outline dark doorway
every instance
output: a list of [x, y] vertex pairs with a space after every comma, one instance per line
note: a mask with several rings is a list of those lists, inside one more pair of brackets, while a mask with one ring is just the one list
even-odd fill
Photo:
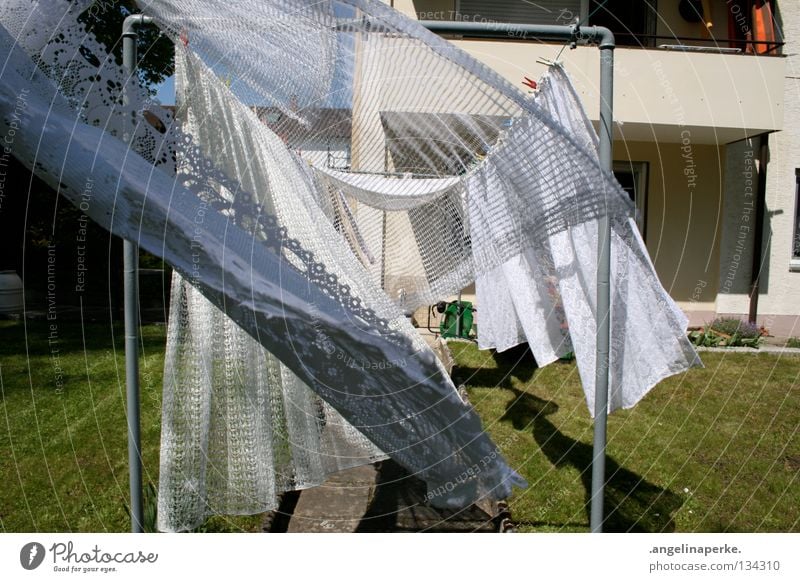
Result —
[[657, 4], [655, 0], [644, 1], [640, 0], [591, 0], [589, 24], [607, 27], [615, 34], [617, 45], [649, 47], [655, 46], [655, 40], [651, 35], [655, 35], [657, 11]]

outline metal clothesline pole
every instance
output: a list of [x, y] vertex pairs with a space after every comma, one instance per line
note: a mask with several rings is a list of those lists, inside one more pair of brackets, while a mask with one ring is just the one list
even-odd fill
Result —
[[[124, 297], [127, 421], [129, 469], [131, 532], [136, 533], [143, 532], [142, 469], [140, 427], [140, 412], [138, 350], [139, 336], [138, 256], [138, 248], [135, 242], [125, 239], [123, 243]], [[122, 29], [123, 55], [123, 67], [127, 76], [123, 91], [123, 104], [127, 106], [130, 102], [130, 93], [135, 85], [134, 79], [137, 57], [137, 27], [152, 23], [152, 18], [139, 14], [125, 17]], [[125, 122], [123, 139], [127, 144], [132, 144], [134, 128], [132, 119]]]
[[[610, 314], [611, 232], [609, 215], [605, 215], [599, 221], [598, 232], [597, 303], [595, 401], [590, 522], [591, 532], [602, 532], [605, 472], [610, 363]], [[602, 168], [611, 173], [613, 166], [613, 94], [614, 40], [613, 35], [609, 32], [610, 37], [600, 41], [600, 96], [599, 159]]]
[[[507, 38], [510, 31], [515, 33], [514, 39], [564, 42], [581, 40], [598, 43], [600, 51], [600, 119], [599, 156], [601, 167], [610, 172], [612, 167], [614, 38], [613, 33], [605, 27], [585, 26], [534, 25], [468, 22], [420, 21], [421, 25], [435, 33], [463, 35], [486, 38]], [[603, 519], [603, 495], [605, 480], [605, 457], [609, 378], [610, 312], [610, 220], [605, 217], [599, 221], [598, 242], [596, 361], [594, 437], [593, 447], [590, 525], [592, 532], [601, 532]], [[124, 240], [124, 295], [127, 415], [132, 532], [143, 532], [142, 473], [140, 441], [138, 347], [139, 306], [138, 301], [138, 249], [135, 242]], [[123, 97], [126, 105], [132, 84], [130, 78], [136, 70], [136, 27], [154, 22], [151, 17], [138, 14], [126, 17], [122, 27], [123, 47], [123, 66], [129, 77], [125, 85]], [[129, 144], [132, 140], [133, 128], [126, 126], [125, 139]]]
[[[481, 22], [420, 21], [423, 26], [435, 33], [459, 35], [482, 38], [569, 42], [581, 40], [598, 44], [600, 52], [600, 110], [599, 159], [601, 167], [608, 172], [612, 172], [613, 116], [613, 84], [615, 40], [612, 32], [605, 27], [521, 24]], [[605, 476], [605, 461], [610, 362], [610, 302], [611, 234], [609, 217], [605, 216], [598, 223], [598, 259], [597, 282], [595, 408], [592, 468], [592, 480], [590, 496], [590, 527], [592, 532], [602, 532]]]

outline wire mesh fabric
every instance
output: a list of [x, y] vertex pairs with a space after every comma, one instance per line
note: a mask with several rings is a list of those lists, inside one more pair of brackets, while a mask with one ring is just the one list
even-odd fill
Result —
[[[480, 318], [479, 347], [503, 350], [527, 341], [538, 365], [543, 366], [572, 353], [576, 355], [582, 384], [590, 413], [595, 412], [596, 304], [597, 250], [599, 245], [597, 220], [587, 220], [524, 250], [490, 271], [479, 275], [476, 280], [476, 292]], [[633, 407], [654, 386], [664, 378], [701, 363], [685, 332], [689, 321], [660, 284], [634, 219], [626, 216], [611, 215], [611, 347], [609, 361], [609, 411]], [[598, 138], [564, 69], [554, 64], [541, 81], [534, 101], [553, 115], [565, 129], [597, 156]]]
[[[4, 128], [10, 129], [20, 90], [27, 95], [13, 154], [77, 205], [88, 178], [100, 185], [85, 212], [97, 222], [168, 261], [180, 275], [174, 281], [166, 367], [159, 516], [162, 529], [188, 529], [213, 512], [248, 513], [271, 507], [277, 491], [315, 484], [330, 471], [389, 455], [427, 483], [429, 501], [438, 506], [461, 507], [482, 497], [505, 498], [522, 480], [509, 468], [429, 348], [402, 313], [440, 299], [478, 279], [480, 303], [511, 306], [491, 320], [480, 310], [482, 344], [505, 348], [527, 338], [543, 363], [574, 346], [589, 404], [593, 401], [597, 218], [610, 215], [615, 234], [612, 321], [612, 408], [632, 405], [659, 378], [698, 362], [680, 327], [686, 323], [659, 284], [640, 239], [630, 230], [632, 203], [613, 177], [599, 167], [594, 137], [565, 76], [553, 71], [549, 91], [532, 101], [485, 66], [380, 2], [354, 0], [325, 2], [159, 0], [140, 4], [175, 42], [180, 100], [176, 121], [163, 117], [163, 133], [143, 124], [146, 93], [130, 104], [91, 99], [95, 82], [126, 80], [103, 59], [88, 67], [77, 57], [90, 41], [71, 31], [71, 51], [53, 51], [53, 36], [16, 45], [12, 36], [28, 38], [26, 18], [7, 18], [0, 39], [9, 58], [0, 95]], [[129, 119], [139, 119], [130, 148], [116, 137]], [[103, 114], [118, 124], [104, 132]]]
[[[344, 1], [301, 3], [282, 1], [225, 3], [220, 1], [158, 0], [142, 6], [168, 34], [185, 42], [228, 86], [232, 95], [256, 111], [258, 117], [300, 158], [310, 165], [315, 181], [339, 193], [353, 213], [353, 224], [366, 268], [387, 293], [406, 310], [433, 302], [474, 281], [476, 272], [487, 271], [518, 252], [572, 226], [606, 214], [621, 215], [632, 212], [632, 204], [610, 175], [600, 169], [595, 154], [545, 111], [487, 67], [380, 2]], [[259, 45], [250, 39], [272, 34], [283, 41]], [[240, 43], [251, 50], [226, 52], [225, 47]], [[264, 62], [269, 64], [269, 83], [263, 81]], [[308, 60], [307, 55], [318, 51], [319, 60]]]
[[[575, 351], [590, 412], [594, 412], [597, 218], [608, 215], [612, 220], [612, 334], [610, 410], [633, 406], [658, 380], [700, 362], [685, 334], [686, 318], [662, 288], [632, 220], [633, 203], [608, 172], [600, 170], [596, 134], [564, 70], [556, 65], [543, 80], [535, 99], [528, 99], [491, 70], [379, 2], [343, 1], [297, 6], [290, 2], [270, 2], [221, 14], [219, 23], [228, 35], [249, 36], [251, 28], [276, 27], [278, 37], [289, 36], [293, 21], [301, 22], [292, 41], [255, 52], [224, 54], [210, 66], [225, 80], [232, 96], [250, 105], [261, 123], [283, 140], [299, 165], [305, 164], [314, 195], [352, 252], [376, 282], [404, 312], [441, 300], [477, 280], [481, 347], [504, 349], [527, 340], [541, 365]], [[184, 0], [165, 0], [152, 3], [151, 11], [167, 30], [179, 31], [201, 57], [217, 35], [204, 24], [220, 6], [208, 2], [197, 12]], [[323, 44], [331, 62], [288, 65], [309, 31], [309, 46]], [[274, 71], [273, 82], [251, 93], [258, 83], [251, 72], [261, 59], [283, 60], [286, 64]], [[251, 117], [246, 128], [215, 121], [220, 135], [266, 134]], [[321, 97], [316, 91], [294, 92], [304, 67], [309, 79], [317, 78], [330, 92]], [[208, 117], [218, 109], [205, 104]], [[294, 212], [282, 218], [291, 223]]]
[[[173, 278], [165, 371], [159, 510], [163, 530], [191, 529], [211, 514], [253, 514], [277, 508], [279, 493], [320, 485], [330, 473], [387, 458], [381, 451], [318, 396], [307, 385], [193, 286], [192, 279], [175, 274]], [[248, 140], [213, 141], [218, 129], [213, 112], [225, 110], [225, 122], [243, 126], [252, 112], [239, 104], [220, 100], [228, 90], [197, 58], [178, 47], [176, 58], [177, 117], [186, 133], [198, 144], [214, 144], [215, 167], [236, 180], [237, 187], [261, 194], [256, 205], [241, 192], [219, 187], [218, 192], [229, 206], [226, 211], [239, 220], [259, 221], [249, 210], [258, 208], [273, 215], [295, 217], [301, 225], [330, 222], [316, 204], [300, 205], [304, 189], [291, 196], [291, 183], [304, 177], [277, 175], [265, 165], [287, 154], [283, 143], [270, 132], [253, 135], [240, 130], [236, 135], [252, 137]], [[202, 174], [197, 161], [207, 152], [180, 155], [176, 163], [184, 175]], [[304, 251], [326, 254], [320, 239], [306, 236], [314, 246]], [[318, 336], [325, 350], [336, 349], [324, 335]], [[312, 320], [318, 316], [311, 308], [308, 315]], [[284, 234], [290, 236], [292, 221]]]
[[[0, 31], [3, 53], [8, 55], [0, 95], [3, 129], [16, 136], [12, 154], [101, 225], [166, 260], [201, 293], [349, 421], [370, 442], [363, 449], [384, 451], [428, 483], [432, 504], [459, 508], [481, 497], [503, 498], [524, 481], [510, 469], [481, 428], [479, 419], [460, 397], [433, 353], [415, 333], [402, 314], [363, 271], [338, 233], [339, 248], [325, 249], [316, 231], [330, 224], [325, 215], [308, 206], [313, 188], [308, 170], [278, 138], [263, 142], [267, 152], [277, 155], [261, 177], [248, 175], [246, 153], [231, 150], [239, 165], [235, 173], [222, 156], [203, 157], [207, 147], [171, 123], [162, 139], [132, 140], [140, 155], [85, 114], [84, 102], [92, 99], [93, 86], [121, 74], [119, 70], [104, 71], [110, 59], [97, 59], [101, 66], [85, 66], [79, 59], [87, 50], [102, 56], [103, 47], [91, 45], [80, 30], [51, 34], [41, 48], [14, 41], [38, 21], [15, 17], [13, 36], [4, 28]], [[215, 510], [250, 511], [270, 504], [271, 487], [260, 480], [266, 477], [285, 487], [287, 475], [276, 475], [275, 420], [275, 403], [248, 383], [248, 394], [190, 395], [183, 401], [165, 393], [165, 417], [177, 420], [163, 426], [162, 467], [188, 462], [190, 471], [162, 475], [160, 528], [185, 529]], [[204, 374], [213, 379], [243, 371], [241, 351], [239, 359], [187, 370], [176, 366], [165, 371], [183, 375], [189, 386]], [[109, 119], [146, 120], [144, 102], [123, 104], [117, 99], [96, 108], [108, 107]], [[257, 368], [248, 368], [239, 387], [276, 369], [267, 362]], [[282, 224], [280, 212], [305, 212], [306, 224]], [[273, 194], [299, 193], [296, 200], [270, 207]], [[267, 182], [270, 192], [249, 193], [236, 178], [251, 186]], [[293, 383], [267, 383], [270, 398]], [[46, 59], [53, 38], [70, 41]], [[64, 86], [60, 59], [69, 67], [78, 64]], [[84, 195], [87, 181], [97, 185], [89, 201]], [[243, 105], [236, 111], [246, 119], [253, 110]], [[300, 470], [293, 472], [290, 486], [298, 486]], [[338, 427], [326, 423], [323, 431], [332, 436]], [[306, 244], [332, 260], [327, 265]], [[305, 420], [312, 425], [321, 415], [307, 415]], [[40, 6], [19, 4], [30, 11]], [[322, 446], [311, 454], [327, 453]]]

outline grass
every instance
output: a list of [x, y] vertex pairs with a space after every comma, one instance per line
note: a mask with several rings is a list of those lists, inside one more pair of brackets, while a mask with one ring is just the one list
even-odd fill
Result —
[[[703, 353], [704, 367], [663, 381], [634, 408], [609, 416], [606, 501], [607, 531], [776, 532], [800, 531], [800, 406], [800, 358], [773, 354]], [[472, 403], [484, 420], [485, 426], [510, 463], [529, 481], [529, 489], [517, 492], [510, 502], [512, 515], [522, 531], [587, 531], [592, 429], [575, 363], [557, 363], [538, 370], [529, 353], [517, 352], [495, 356], [464, 343], [450, 343], [458, 366], [453, 374], [457, 382], [466, 384]]]
[[[59, 532], [123, 532], [129, 530], [128, 501], [129, 497], [124, 372], [124, 345], [121, 325], [84, 324], [60, 319], [55, 322], [0, 322], [0, 475], [4, 484], [0, 488], [0, 532], [48, 531]], [[144, 483], [158, 484], [162, 375], [165, 339], [165, 326], [149, 325], [142, 329], [141, 380], [141, 430]], [[261, 516], [213, 519], [200, 527], [204, 531], [257, 531], [260, 525]]]
[[[800, 531], [800, 464], [799, 358], [772, 354], [704, 353], [705, 367], [662, 382], [633, 410], [614, 413], [609, 419], [608, 472], [610, 479], [606, 497], [607, 529], [642, 531]], [[129, 526], [123, 352], [121, 326], [59, 321], [51, 344], [49, 322], [0, 322], [0, 531], [127, 531]], [[453, 376], [468, 387], [470, 398], [508, 460], [531, 484], [511, 499], [512, 515], [522, 531], [587, 531], [586, 509], [592, 429], [574, 362], [553, 364], [540, 370], [518, 352], [495, 357], [467, 343], [450, 343], [458, 364]], [[142, 436], [145, 483], [157, 484], [161, 383], [165, 337], [164, 326], [144, 326], [141, 363]], [[215, 517], [198, 529], [202, 531], [258, 531], [263, 517]]]

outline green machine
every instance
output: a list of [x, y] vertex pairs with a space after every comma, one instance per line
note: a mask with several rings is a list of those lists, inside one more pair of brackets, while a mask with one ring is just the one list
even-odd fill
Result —
[[472, 330], [474, 317], [473, 314], [476, 310], [469, 301], [455, 301], [450, 303], [441, 302], [436, 305], [436, 310], [442, 315], [439, 328], [440, 333], [442, 338], [459, 338], [468, 339]]

